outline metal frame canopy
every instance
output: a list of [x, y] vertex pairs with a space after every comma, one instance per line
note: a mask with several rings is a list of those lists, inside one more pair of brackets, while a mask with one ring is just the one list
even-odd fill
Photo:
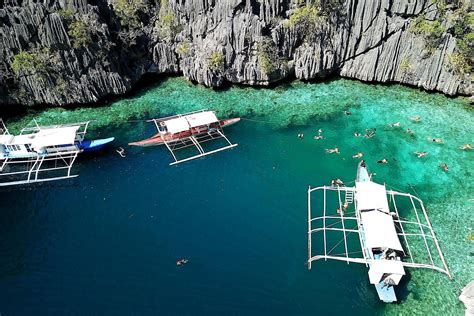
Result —
[[71, 175], [71, 170], [74, 163], [80, 150], [77, 144], [83, 140], [87, 130], [89, 122], [85, 122], [47, 126], [37, 126], [25, 128], [21, 130], [19, 135], [12, 135], [6, 127], [2, 119], [0, 119], [0, 186], [8, 186], [72, 178], [78, 175]]
[[[238, 144], [233, 144], [224, 134], [219, 120], [214, 111], [204, 110], [197, 111], [151, 120], [150, 121], [154, 122], [163, 142], [171, 154], [174, 160], [170, 165], [174, 165], [199, 158], [238, 146]], [[221, 146], [216, 149], [207, 151], [203, 148], [202, 144], [206, 142], [215, 141], [221, 139], [225, 141], [225, 145]], [[195, 148], [198, 153], [178, 160], [177, 155], [179, 151], [190, 147]], [[164, 136], [171, 134], [178, 134], [177, 138], [169, 140]]]
[[[388, 248], [398, 250], [404, 253], [403, 261], [399, 261], [402, 267], [431, 269], [444, 273], [452, 280], [451, 275], [422, 201], [416, 196], [391, 190], [385, 190], [385, 186], [373, 187], [377, 193], [384, 192], [384, 198], [372, 195], [375, 205], [382, 209], [373, 209], [367, 212], [359, 209], [366, 209], [367, 205], [359, 206], [354, 198], [359, 194], [365, 194], [367, 187], [355, 185], [356, 187], [322, 186], [313, 188], [309, 187], [307, 194], [308, 202], [308, 269], [311, 269], [313, 261], [329, 259], [369, 265], [375, 270], [382, 263], [371, 256], [371, 248]], [[313, 217], [314, 209], [311, 196], [317, 194], [320, 199], [316, 210], [317, 216]], [[395, 227], [396, 241], [387, 229], [389, 226]], [[377, 225], [387, 223], [381, 227], [374, 227], [373, 222], [377, 216]], [[328, 194], [335, 195], [333, 200], [328, 199]], [[318, 242], [313, 245], [313, 239]], [[387, 212], [381, 211], [385, 209], [385, 204]], [[387, 221], [393, 221], [393, 225]]]

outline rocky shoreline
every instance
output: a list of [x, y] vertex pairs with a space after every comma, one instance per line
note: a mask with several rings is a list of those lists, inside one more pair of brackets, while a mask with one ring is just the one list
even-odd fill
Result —
[[470, 60], [462, 59], [471, 48], [463, 37], [473, 27], [462, 23], [466, 16], [472, 16], [468, 2], [445, 3], [441, 1], [421, 0], [376, 1], [366, 0], [323, 0], [319, 1], [253, 0], [154, 1], [150, 0], [55, 0], [51, 1], [7, 0], [0, 13], [0, 104], [33, 105], [37, 104], [58, 105], [93, 103], [107, 96], [125, 94], [146, 74], [181, 74], [193, 82], [216, 88], [227, 83], [265, 86], [288, 78], [315, 79], [338, 75], [370, 82], [399, 83], [452, 95], [471, 95]]

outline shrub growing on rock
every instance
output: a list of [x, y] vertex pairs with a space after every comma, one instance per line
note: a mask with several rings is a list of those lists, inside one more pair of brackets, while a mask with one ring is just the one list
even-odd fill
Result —
[[69, 27], [68, 33], [71, 38], [73, 43], [73, 47], [77, 49], [83, 46], [89, 45], [92, 41], [92, 36], [93, 32], [89, 25], [84, 18], [79, 18], [81, 19], [74, 20]]
[[47, 71], [48, 65], [50, 58], [49, 51], [45, 48], [46, 49], [31, 51], [32, 52], [23, 51], [13, 56], [13, 59], [11, 65], [12, 69], [17, 76], [24, 75], [29, 75], [33, 74], [38, 75], [43, 75]]
[[179, 23], [173, 11], [169, 7], [168, 3], [165, 1], [163, 1], [159, 11], [158, 18], [155, 22], [154, 32], [157, 37], [161, 40], [165, 41], [169, 41], [173, 39], [178, 33], [182, 31], [183, 27]]
[[140, 20], [139, 13], [145, 11], [147, 7], [146, 0], [112, 0], [112, 4], [117, 15], [119, 16], [121, 25], [126, 27], [133, 28], [139, 28], [142, 24]]
[[218, 51], [213, 51], [215, 52], [212, 52], [208, 59], [208, 66], [211, 70], [215, 71], [219, 71], [223, 70], [224, 65], [225, 61], [225, 58], [222, 52]]
[[414, 22], [410, 28], [410, 31], [416, 34], [422, 35], [426, 42], [426, 46], [429, 51], [433, 51], [440, 43], [446, 31], [444, 27], [442, 26], [440, 21], [436, 20], [432, 21], [426, 20], [423, 16], [419, 16]]
[[64, 21], [68, 24], [72, 22], [74, 16], [74, 12], [72, 9], [68, 8], [63, 8], [65, 9], [60, 9], [57, 11], [56, 11], [63, 21]]

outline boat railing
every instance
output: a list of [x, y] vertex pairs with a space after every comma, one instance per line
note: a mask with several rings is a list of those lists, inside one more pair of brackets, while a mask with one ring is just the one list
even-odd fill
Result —
[[2, 118], [0, 118], [0, 135], [10, 135], [9, 131], [6, 126]]
[[[233, 148], [239, 145], [231, 143], [229, 139], [225, 136], [221, 129], [218, 128], [211, 131], [209, 130], [205, 133], [190, 136], [173, 140], [168, 141], [162, 138], [165, 145], [170, 152], [174, 160], [175, 161], [169, 164], [173, 165], [192, 160], [225, 150]], [[216, 149], [208, 151], [205, 150], [202, 145], [207, 142], [214, 141], [219, 139], [223, 139], [225, 141], [226, 145]], [[188, 148], [195, 148], [198, 152], [198, 154], [183, 159], [179, 159], [177, 155], [178, 151], [182, 150]]]
[[[330, 259], [352, 263], [361, 263], [369, 265], [373, 259], [368, 254], [363, 236], [363, 225], [361, 225], [360, 212], [357, 212], [357, 198], [350, 206], [345, 208], [340, 194], [349, 191], [356, 192], [356, 187], [334, 186], [321, 186], [313, 188], [308, 187], [308, 268], [311, 269], [313, 261]], [[446, 274], [452, 280], [451, 275], [435, 234], [432, 227], [423, 203], [418, 197], [405, 193], [387, 190], [387, 195], [391, 204], [392, 215], [398, 236], [406, 251], [403, 261], [403, 266], [411, 268], [425, 268], [435, 270]], [[328, 192], [334, 192], [338, 195], [333, 204], [337, 206], [337, 211], [328, 211], [329, 202], [327, 196]], [[316, 213], [313, 209], [312, 194], [318, 191], [323, 193]], [[409, 207], [398, 207], [396, 200], [397, 199], [406, 198], [409, 202]], [[359, 242], [347, 241], [352, 234], [357, 234]], [[315, 238], [322, 239], [322, 243], [313, 244]], [[401, 217], [401, 212], [408, 212], [406, 217]], [[318, 214], [313, 218], [313, 213]], [[327, 235], [331, 234], [332, 239]], [[320, 205], [322, 202], [322, 210]]]
[[23, 128], [20, 132], [20, 135], [31, 134], [37, 133], [38, 132], [43, 129], [52, 129], [66, 127], [73, 127], [77, 126], [79, 128], [78, 129], [76, 133], [76, 141], [83, 141], [87, 132], [88, 126], [90, 123], [90, 121], [85, 121], [83, 122], [71, 123], [52, 125], [48, 125], [42, 126], [38, 125], [36, 126]]

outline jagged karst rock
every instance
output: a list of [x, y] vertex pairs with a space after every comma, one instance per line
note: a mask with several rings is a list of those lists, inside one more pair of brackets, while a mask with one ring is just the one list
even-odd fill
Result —
[[[456, 38], [446, 32], [439, 43], [428, 52], [425, 38], [409, 30], [416, 16], [423, 15], [427, 19], [435, 19], [441, 14], [432, 0], [341, 0], [337, 8], [328, 8], [312, 28], [294, 26], [289, 18], [302, 3], [298, 0], [132, 0], [146, 4], [132, 17], [138, 19], [139, 25], [127, 24], [117, 10], [115, 0], [8, 0], [0, 9], [0, 104], [38, 104], [61, 105], [95, 102], [108, 95], [119, 95], [128, 91], [146, 73], [182, 74], [190, 80], [208, 86], [217, 87], [227, 82], [251, 85], [267, 85], [291, 76], [307, 80], [336, 74], [365, 81], [384, 82], [398, 82], [452, 95], [471, 95], [470, 76], [455, 73], [447, 66], [447, 59], [456, 49]], [[12, 67], [13, 57], [21, 52], [28, 52], [41, 57], [42, 64], [15, 72]], [[79, 45], [71, 32], [71, 20], [81, 20], [87, 25], [85, 33], [90, 39]], [[212, 65], [212, 54], [222, 55], [222, 64]], [[323, 5], [337, 1], [321, 0]]]

